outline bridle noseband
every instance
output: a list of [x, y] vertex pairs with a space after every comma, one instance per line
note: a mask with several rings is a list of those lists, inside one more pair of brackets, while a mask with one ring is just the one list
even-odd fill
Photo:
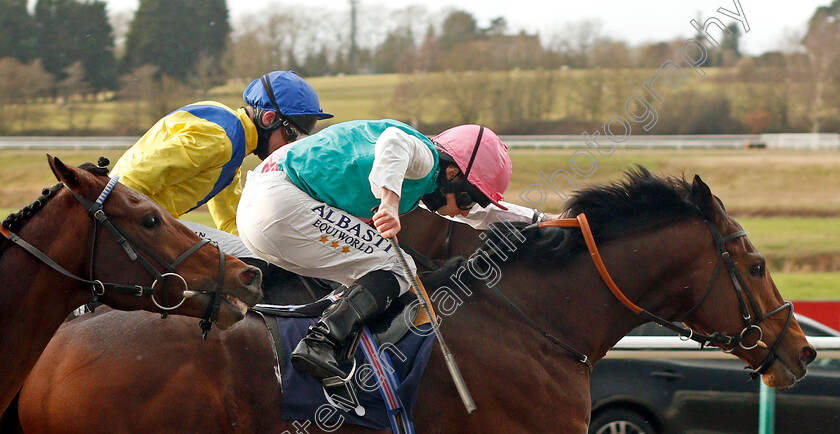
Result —
[[[224, 273], [224, 253], [217, 243], [207, 239], [203, 239], [169, 263], [154, 252], [134, 240], [117, 225], [109, 220], [102, 206], [119, 180], [119, 176], [113, 176], [109, 181], [97, 199], [91, 202], [63, 184], [86, 210], [92, 218], [94, 224], [90, 270], [90, 279], [81, 278], [70, 272], [33, 246], [5, 227], [0, 227], [0, 231], [5, 237], [31, 254], [43, 263], [62, 274], [75, 280], [91, 285], [91, 305], [109, 290], [140, 297], [150, 295], [153, 305], [165, 312], [179, 308], [187, 298], [183, 296], [176, 305], [166, 306], [166, 277], [174, 277], [181, 280], [185, 291], [189, 289], [186, 280], [175, 270], [178, 265], [209, 242], [219, 250], [220, 262], [217, 291], [213, 293], [213, 299], [200, 323], [204, 337], [216, 320], [221, 300], [219, 293], [222, 288]], [[103, 282], [94, 278], [95, 253], [97, 242], [98, 225], [101, 225], [115, 237], [116, 241], [132, 261], [137, 261], [154, 279], [152, 286], [130, 285]], [[166, 271], [162, 274], [142, 255], [138, 255], [136, 250], [139, 250], [163, 267]], [[158, 303], [154, 293], [160, 281], [163, 301]]]
[[[699, 302], [680, 317], [686, 318], [702, 305], [707, 298], [714, 286], [714, 282], [720, 269], [721, 261], [725, 264], [727, 270], [738, 300], [745, 326], [737, 336], [716, 332], [709, 336], [699, 335], [699, 337], [706, 338], [705, 342], [700, 340], [701, 345], [712, 344], [720, 346], [725, 352], [732, 353], [738, 346], [745, 350], [749, 350], [759, 347], [768, 349], [768, 354], [756, 369], [749, 368], [751, 377], [755, 378], [759, 375], [764, 374], [777, 359], [776, 352], [788, 330], [793, 317], [793, 304], [788, 300], [777, 308], [763, 314], [753, 293], [746, 284], [737, 270], [725, 245], [730, 241], [747, 235], [746, 230], [741, 230], [723, 237], [711, 221], [705, 220], [712, 235], [718, 254], [718, 258], [713, 274], [706, 292]], [[763, 331], [760, 326], [762, 322], [771, 316], [788, 308], [788, 316], [782, 330], [773, 346], [769, 349], [763, 340]], [[754, 345], [745, 345], [744, 341], [753, 329], [759, 331]], [[755, 314], [754, 318], [750, 313], [747, 301]], [[729, 345], [729, 350], [723, 347]]]

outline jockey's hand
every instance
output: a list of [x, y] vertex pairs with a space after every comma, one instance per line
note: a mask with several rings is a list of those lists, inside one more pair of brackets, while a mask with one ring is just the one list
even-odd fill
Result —
[[374, 226], [380, 233], [383, 238], [392, 238], [397, 235], [401, 228], [399, 216], [399, 195], [383, 187], [381, 203], [377, 211], [372, 218]]

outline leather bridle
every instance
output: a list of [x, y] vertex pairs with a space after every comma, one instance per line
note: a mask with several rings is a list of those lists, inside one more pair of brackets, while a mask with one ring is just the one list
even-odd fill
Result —
[[[793, 315], [793, 304], [787, 301], [777, 308], [763, 314], [753, 294], [743, 280], [734, 265], [726, 246], [727, 242], [747, 235], [745, 230], [738, 231], [723, 237], [713, 223], [707, 220], [705, 221], [712, 235], [716, 250], [719, 254], [708, 288], [698, 303], [680, 317], [687, 317], [704, 303], [713, 288], [723, 261], [730, 276], [738, 300], [745, 326], [737, 336], [719, 332], [715, 332], [709, 335], [698, 333], [686, 327], [681, 327], [636, 305], [625, 296], [611, 278], [598, 250], [585, 214], [581, 213], [576, 217], [542, 222], [530, 227], [577, 227], [581, 229], [585, 242], [598, 271], [612, 293], [621, 303], [634, 312], [676, 332], [687, 339], [694, 340], [704, 346], [709, 344], [718, 346], [727, 352], [732, 352], [739, 346], [746, 351], [759, 346], [767, 348], [762, 340], [763, 334], [760, 324], [769, 317], [788, 308], [788, 316], [784, 326], [775, 343], [768, 350], [768, 354], [756, 369], [749, 368], [752, 379], [766, 372], [777, 359], [776, 352], [790, 326]], [[760, 334], [753, 345], [744, 345], [745, 338], [755, 329]], [[751, 316], [747, 303], [752, 309], [756, 316]]]
[[[745, 230], [738, 231], [723, 237], [711, 221], [706, 220], [705, 222], [709, 228], [719, 254], [713, 274], [706, 292], [697, 304], [680, 317], [686, 318], [702, 305], [707, 298], [714, 286], [714, 282], [720, 269], [721, 261], [725, 264], [738, 300], [745, 326], [737, 336], [733, 336], [721, 333], [713, 333], [705, 343], [709, 343], [720, 346], [725, 352], [730, 353], [738, 346], [745, 350], [749, 350], [759, 346], [763, 348], [769, 348], [763, 341], [763, 331], [760, 326], [762, 322], [771, 316], [788, 308], [788, 316], [781, 332], [773, 346], [769, 349], [768, 354], [758, 367], [750, 370], [750, 375], [754, 378], [766, 372], [777, 359], [776, 352], [788, 330], [793, 317], [793, 305], [789, 300], [764, 315], [753, 293], [746, 284], [734, 265], [725, 244], [729, 241], [747, 235]], [[758, 335], [754, 344], [749, 346], [744, 344], [745, 339], [754, 330], [758, 330]], [[754, 312], [754, 318], [750, 313], [747, 302]], [[729, 345], [729, 349], [724, 348]]]
[[[109, 220], [103, 208], [104, 203], [118, 181], [119, 175], [111, 178], [97, 199], [93, 203], [71, 189], [67, 188], [92, 218], [94, 226], [90, 270], [90, 279], [79, 277], [67, 270], [36, 248], [5, 227], [0, 227], [0, 231], [5, 237], [31, 254], [43, 263], [62, 274], [75, 280], [91, 285], [91, 305], [107, 292], [111, 290], [121, 293], [140, 297], [149, 295], [154, 305], [165, 312], [176, 309], [182, 305], [187, 297], [183, 297], [176, 305], [165, 306], [167, 284], [165, 282], [166, 277], [173, 277], [181, 280], [185, 291], [189, 289], [186, 280], [176, 272], [176, 267], [206, 244], [210, 243], [218, 249], [220, 262], [217, 290], [213, 294], [213, 299], [200, 323], [205, 336], [217, 318], [221, 300], [220, 293], [224, 276], [224, 253], [217, 243], [206, 239], [201, 240], [170, 263], [166, 261], [154, 252], [134, 240], [117, 225]], [[117, 242], [132, 261], [137, 261], [154, 279], [153, 283], [149, 286], [106, 283], [94, 278], [95, 253], [97, 242], [98, 224], [102, 226], [115, 237]], [[137, 254], [137, 249], [151, 258], [166, 270], [162, 273], [143, 256]], [[159, 283], [163, 301], [159, 303], [154, 295]]]

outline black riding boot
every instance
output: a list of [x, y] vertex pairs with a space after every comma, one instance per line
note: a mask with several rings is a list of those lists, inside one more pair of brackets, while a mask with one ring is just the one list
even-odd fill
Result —
[[375, 271], [357, 280], [339, 300], [327, 308], [318, 322], [310, 327], [308, 335], [299, 343], [292, 353], [291, 360], [295, 368], [321, 379], [336, 376], [343, 378], [347, 375], [339, 368], [338, 353], [342, 346], [351, 342], [369, 321], [384, 311], [399, 294], [399, 284], [392, 273], [383, 271]]

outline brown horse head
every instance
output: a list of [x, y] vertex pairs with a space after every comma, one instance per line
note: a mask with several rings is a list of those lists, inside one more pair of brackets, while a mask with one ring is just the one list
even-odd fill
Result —
[[[105, 230], [107, 223], [99, 223], [97, 232], [89, 235], [94, 239], [63, 239], [61, 227], [90, 227], [93, 220], [70, 192], [93, 203], [106, 187], [110, 179], [106, 176], [96, 175], [90, 171], [65, 165], [59, 159], [48, 156], [50, 166], [56, 177], [69, 191], [61, 193], [54, 200], [67, 204], [61, 226], [52, 228], [58, 240], [63, 240], [68, 250], [75, 250], [75, 256], [86, 250], [69, 248], [74, 244], [82, 246], [89, 242], [91, 274], [98, 281], [141, 285], [153, 288], [151, 295], [140, 297], [115, 291], [106, 291], [98, 297], [105, 303], [122, 310], [169, 311], [173, 313], [201, 318], [206, 315], [217, 291], [220, 296], [217, 324], [223, 330], [244, 317], [247, 307], [255, 304], [262, 296], [260, 289], [261, 272], [228, 255], [221, 255], [218, 247], [206, 245], [189, 252], [202, 239], [185, 227], [157, 204], [143, 195], [117, 183], [103, 203], [104, 215], [119, 231], [119, 235]], [[133, 260], [118, 241], [118, 235], [125, 236], [130, 246], [140, 258]], [[187, 289], [200, 295], [185, 300], [184, 293]], [[158, 271], [158, 276], [148, 268], [148, 264]]]
[[[642, 322], [655, 321], [705, 345], [715, 345], [746, 361], [754, 376], [760, 375], [768, 386], [779, 388], [789, 387], [805, 375], [807, 366], [816, 356], [816, 351], [807, 341], [793, 314], [793, 305], [783, 299], [765, 266], [764, 258], [751, 243], [745, 231], [726, 211], [722, 203], [698, 176], [690, 183], [680, 178], [661, 178], [640, 167], [627, 173], [627, 181], [579, 190], [567, 204], [564, 214], [572, 216], [585, 215], [607, 272], [615, 283], [608, 291], [598, 290], [587, 294], [587, 313], [561, 319], [557, 329], [591, 322], [591, 318], [610, 318], [593, 324], [594, 330], [588, 341], [579, 338], [577, 345], [596, 361], [627, 332]], [[529, 246], [523, 251], [554, 266], [569, 268], [560, 287], [610, 287], [603, 273], [597, 273], [580, 228], [555, 230], [529, 231]], [[688, 328], [674, 327], [670, 321], [683, 321]], [[545, 303], [535, 293], [531, 303]], [[551, 270], [542, 270], [535, 275], [548, 275]]]
[[[106, 168], [89, 165], [78, 168], [65, 165], [59, 159], [48, 156], [49, 164], [60, 184], [44, 190], [43, 195], [30, 205], [3, 221], [0, 242], [0, 364], [0, 409], [5, 409], [57, 329], [75, 308], [93, 298], [120, 309], [174, 313], [207, 319], [203, 327], [215, 320], [220, 329], [227, 328], [244, 317], [247, 307], [255, 304], [261, 296], [261, 274], [259, 270], [223, 253], [190, 231], [151, 200], [108, 177]], [[188, 289], [199, 296], [186, 299], [183, 294]]]
[[697, 257], [697, 269], [712, 269], [710, 282], [706, 288], [698, 287], [699, 293], [694, 295], [700, 304], [696, 305], [685, 319], [696, 331], [712, 334], [716, 332], [734, 338], [729, 342], [718, 342], [718, 346], [742, 359], [752, 368], [754, 376], [760, 374], [766, 385], [777, 388], [789, 387], [805, 375], [806, 365], [816, 358], [816, 351], [807, 341], [801, 328], [793, 317], [793, 306], [782, 298], [766, 266], [765, 259], [751, 242], [739, 224], [727, 214], [722, 203], [699, 177], [695, 175], [687, 199], [696, 206], [708, 224], [713, 248], [707, 249], [710, 254]]

